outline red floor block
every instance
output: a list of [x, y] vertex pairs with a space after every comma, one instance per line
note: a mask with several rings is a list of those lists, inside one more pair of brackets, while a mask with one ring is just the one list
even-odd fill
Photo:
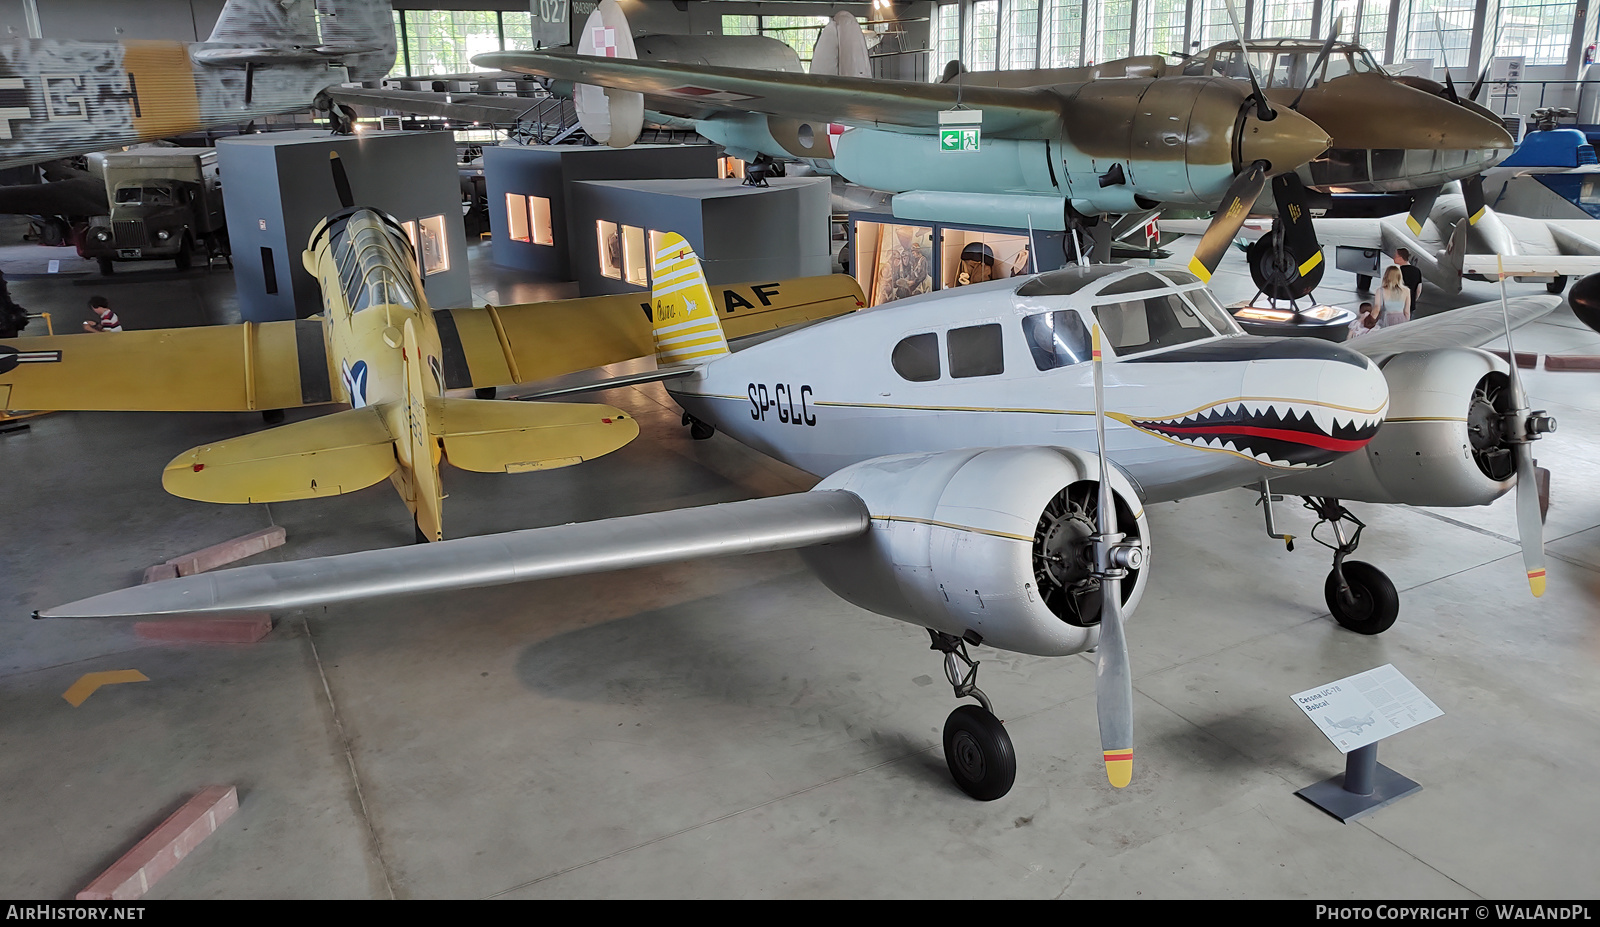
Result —
[[134, 630], [137, 637], [148, 640], [223, 643], [254, 643], [264, 638], [272, 630], [272, 620], [266, 612], [226, 618], [177, 618], [135, 623]]
[[1546, 355], [1545, 368], [1549, 370], [1600, 370], [1600, 356], [1586, 355]]
[[145, 571], [143, 583], [148, 583], [177, 578], [178, 574], [176, 566], [170, 563], [164, 563], [151, 566]]
[[235, 786], [212, 786], [203, 790], [184, 805], [86, 888], [75, 895], [77, 900], [133, 900], [141, 897], [238, 809], [238, 798]]
[[167, 563], [176, 566], [178, 575], [187, 576], [206, 571], [265, 551], [284, 544], [286, 539], [286, 530], [280, 526], [274, 526], [188, 554], [170, 559]]

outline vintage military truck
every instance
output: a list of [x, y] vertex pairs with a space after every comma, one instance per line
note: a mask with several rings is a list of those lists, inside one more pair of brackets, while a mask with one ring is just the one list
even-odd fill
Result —
[[208, 261], [214, 254], [229, 255], [220, 176], [214, 149], [149, 148], [89, 155], [92, 169], [104, 177], [110, 209], [110, 216], [94, 217], [80, 239], [79, 254], [98, 261], [102, 274], [111, 274], [117, 261], [172, 259], [180, 270], [189, 268], [197, 251]]

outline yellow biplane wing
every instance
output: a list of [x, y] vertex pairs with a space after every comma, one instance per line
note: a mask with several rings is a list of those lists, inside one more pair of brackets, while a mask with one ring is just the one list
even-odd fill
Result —
[[124, 411], [238, 411], [283, 409], [332, 402], [334, 395], [321, 321], [287, 321], [266, 323], [11, 339], [0, 341], [0, 409]]
[[[447, 389], [492, 387], [537, 381], [655, 354], [649, 315], [648, 292], [538, 303], [436, 311]], [[866, 303], [858, 284], [851, 276], [831, 275], [765, 283], [711, 286], [725, 333], [731, 339], [855, 311]]]

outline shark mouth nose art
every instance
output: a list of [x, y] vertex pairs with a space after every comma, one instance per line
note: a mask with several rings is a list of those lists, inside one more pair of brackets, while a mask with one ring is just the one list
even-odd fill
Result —
[[1197, 448], [1230, 452], [1255, 459], [1261, 464], [1288, 469], [1312, 468], [1327, 465], [1342, 455], [1362, 448], [1375, 436], [1383, 420], [1384, 408], [1368, 412], [1302, 402], [1275, 399], [1271, 400], [1235, 400], [1169, 419], [1130, 419], [1130, 424], [1143, 430]]

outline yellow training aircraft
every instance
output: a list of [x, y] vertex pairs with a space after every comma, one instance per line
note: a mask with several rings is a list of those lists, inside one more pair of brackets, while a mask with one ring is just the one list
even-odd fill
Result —
[[[349, 184], [334, 154], [334, 174], [345, 209], [319, 223], [302, 258], [321, 286], [325, 312], [309, 320], [0, 340], [0, 409], [136, 411], [265, 411], [328, 403], [346, 403], [350, 409], [189, 450], [166, 465], [162, 484], [172, 494], [199, 501], [240, 503], [296, 500], [356, 491], [388, 477], [416, 517], [418, 540], [442, 540], [440, 460], [480, 472], [520, 472], [564, 467], [617, 450], [638, 435], [638, 424], [617, 408], [598, 404], [518, 402], [446, 397], [445, 390], [529, 382], [649, 355], [654, 351], [648, 300], [629, 294], [510, 306], [432, 311], [427, 304], [410, 241], [396, 220], [372, 208], [350, 207]], [[722, 288], [722, 316], [731, 338], [852, 311], [865, 303], [853, 277], [830, 276]]]

